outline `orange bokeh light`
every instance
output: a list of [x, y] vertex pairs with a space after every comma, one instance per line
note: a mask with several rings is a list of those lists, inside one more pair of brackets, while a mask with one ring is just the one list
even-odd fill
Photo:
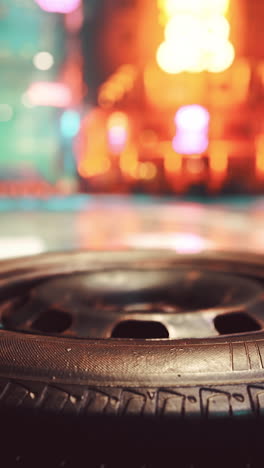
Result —
[[157, 62], [160, 68], [165, 72], [169, 74], [176, 74], [184, 72], [198, 73], [204, 71], [215, 73], [221, 72], [229, 68], [233, 63], [235, 56], [235, 50], [233, 45], [229, 40], [230, 26], [225, 16], [229, 4], [229, 0], [164, 0], [159, 2], [159, 6], [162, 11], [167, 14], [168, 19], [165, 25], [165, 40], [158, 48], [156, 56]]
[[220, 174], [225, 174], [227, 170], [228, 164], [228, 150], [226, 146], [226, 143], [222, 141], [216, 141], [212, 143], [211, 143], [210, 147], [209, 156], [209, 161], [210, 169], [214, 172]]
[[256, 170], [258, 175], [264, 176], [264, 135], [262, 135], [257, 139], [256, 144]]

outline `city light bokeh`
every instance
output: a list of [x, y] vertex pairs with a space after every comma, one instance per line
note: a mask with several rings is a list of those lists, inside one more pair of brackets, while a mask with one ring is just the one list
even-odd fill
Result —
[[3, 7], [0, 13], [0, 133], [2, 148], [0, 159], [0, 193], [32, 193], [39, 197], [46, 194], [83, 192], [100, 193], [137, 193], [178, 195], [194, 193], [212, 196], [221, 193], [264, 193], [264, 132], [263, 109], [264, 83], [263, 26], [264, 5], [257, 0], [168, 0], [151, 0], [122, 2], [77, 0], [3, 0]]
[[235, 57], [235, 50], [233, 44], [229, 41], [230, 27], [229, 23], [225, 15], [228, 9], [229, 3], [228, 1], [185, 1], [164, 0], [163, 2], [159, 2], [160, 9], [166, 14], [168, 18], [166, 22], [164, 31], [165, 39], [159, 47], [157, 51], [157, 62], [161, 69], [167, 73], [174, 74], [185, 72], [197, 73], [207, 71], [214, 73], [222, 72], [231, 66]]
[[35, 0], [38, 5], [44, 10], [48, 12], [59, 13], [64, 13], [64, 14], [73, 12], [80, 4], [82, 0]]
[[175, 116], [176, 134], [173, 140], [173, 147], [176, 152], [182, 154], [199, 155], [206, 151], [209, 143], [208, 135], [210, 116], [209, 112], [203, 107], [198, 105], [182, 106], [177, 112]]

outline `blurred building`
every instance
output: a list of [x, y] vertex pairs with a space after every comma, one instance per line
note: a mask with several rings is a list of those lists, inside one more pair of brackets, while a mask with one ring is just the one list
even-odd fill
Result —
[[264, 4], [257, 0], [115, 0], [5, 0], [0, 11], [0, 57], [2, 69], [0, 91], [0, 129], [3, 152], [0, 157], [1, 179], [10, 179], [28, 177], [42, 179], [64, 191], [80, 190], [96, 192], [197, 193], [259, 193], [264, 191], [264, 139], [263, 122], [264, 68], [263, 28]]

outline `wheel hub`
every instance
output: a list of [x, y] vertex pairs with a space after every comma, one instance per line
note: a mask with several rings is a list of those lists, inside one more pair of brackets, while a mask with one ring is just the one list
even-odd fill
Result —
[[165, 339], [203, 338], [221, 335], [254, 331], [262, 329], [264, 325], [263, 289], [262, 278], [255, 275], [234, 272], [227, 261], [218, 263], [209, 259], [204, 266], [204, 261], [197, 265], [197, 257], [189, 258], [185, 261], [183, 257], [178, 261], [162, 261], [153, 265], [142, 264], [139, 268], [132, 260], [125, 267], [108, 264], [103, 268], [90, 266], [87, 271], [66, 273], [58, 271], [45, 279], [39, 271], [39, 278], [24, 285], [21, 293], [17, 295], [15, 286], [9, 285], [0, 304], [0, 316], [3, 328], [37, 334], [67, 335], [78, 338], [120, 338]]

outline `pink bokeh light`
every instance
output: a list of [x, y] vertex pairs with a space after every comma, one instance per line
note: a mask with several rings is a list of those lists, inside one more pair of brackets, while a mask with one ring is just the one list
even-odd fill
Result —
[[175, 123], [178, 129], [184, 131], [198, 132], [201, 131], [207, 131], [210, 119], [210, 115], [207, 109], [202, 106], [196, 104], [183, 106], [176, 112], [175, 119]]
[[208, 147], [209, 142], [207, 134], [204, 132], [198, 132], [178, 131], [176, 135], [173, 140], [173, 148], [176, 153], [188, 155], [198, 154], [202, 154]]
[[41, 9], [48, 12], [61, 13], [65, 14], [70, 13], [77, 9], [81, 3], [81, 0], [35, 0], [35, 2], [39, 5]]
[[30, 86], [26, 93], [26, 97], [29, 102], [32, 106], [49, 106], [61, 108], [66, 107], [70, 105], [72, 101], [72, 96], [71, 91], [69, 87], [62, 83], [52, 82], [33, 82]]
[[115, 152], [119, 152], [123, 150], [126, 144], [128, 136], [126, 128], [120, 125], [115, 125], [108, 130], [108, 139], [109, 145], [112, 151]]
[[172, 141], [173, 148], [177, 153], [189, 155], [196, 154], [201, 154], [206, 151], [209, 143], [208, 138], [210, 115], [207, 109], [202, 106], [194, 104], [192, 105], [183, 106], [175, 113], [176, 134]]

